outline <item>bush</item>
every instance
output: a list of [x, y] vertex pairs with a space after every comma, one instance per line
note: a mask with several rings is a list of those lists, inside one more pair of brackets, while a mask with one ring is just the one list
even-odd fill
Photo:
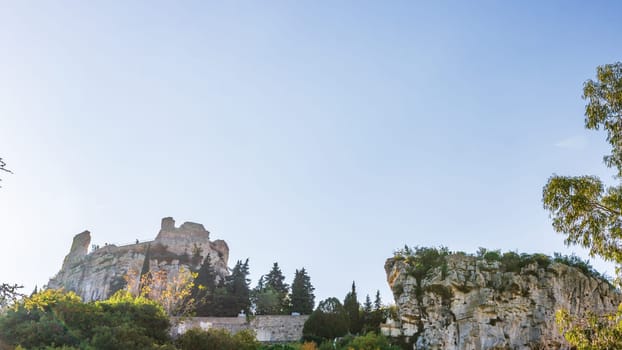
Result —
[[256, 341], [254, 332], [249, 330], [244, 330], [232, 335], [227, 331], [220, 329], [210, 329], [206, 331], [196, 328], [189, 330], [179, 337], [176, 342], [177, 346], [182, 350], [255, 350], [260, 348], [260, 344]]
[[381, 335], [379, 335], [371, 332], [363, 336], [356, 337], [349, 342], [344, 348], [350, 350], [400, 350], [400, 348], [396, 346], [392, 346], [387, 338]]
[[24, 299], [16, 304], [0, 318], [0, 338], [8, 345], [39, 349], [53, 348], [136, 349], [149, 349], [169, 342], [168, 332], [169, 320], [160, 306], [148, 300], [121, 294], [107, 301], [92, 303], [82, 303], [79, 297], [73, 293], [54, 290], [46, 290]]

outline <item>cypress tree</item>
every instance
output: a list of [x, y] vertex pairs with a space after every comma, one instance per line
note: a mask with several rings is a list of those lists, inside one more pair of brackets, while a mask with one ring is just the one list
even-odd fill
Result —
[[248, 257], [244, 263], [240, 260], [238, 260], [232, 271], [231, 275], [227, 277], [226, 284], [227, 293], [229, 294], [231, 303], [231, 313], [237, 315], [241, 310], [248, 314], [250, 310], [250, 290], [249, 286], [250, 280], [248, 279], [249, 271], [249, 261]]
[[291, 312], [297, 312], [304, 315], [308, 315], [312, 313], [314, 308], [314, 288], [311, 283], [310, 279], [304, 267], [300, 270], [296, 270], [291, 289]]
[[214, 293], [216, 288], [216, 274], [211, 262], [211, 256], [208, 254], [205, 258], [197, 273], [191, 293], [192, 298], [195, 304], [195, 311], [197, 316], [211, 316], [213, 313]]
[[355, 282], [353, 281], [351, 290], [344, 299], [343, 307], [348, 315], [349, 321], [349, 329], [350, 333], [354, 334], [358, 334], [361, 330], [360, 313], [360, 304], [357, 297]]

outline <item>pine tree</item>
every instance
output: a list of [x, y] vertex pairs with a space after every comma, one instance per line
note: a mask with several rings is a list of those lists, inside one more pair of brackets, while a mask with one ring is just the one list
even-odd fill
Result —
[[374, 311], [381, 310], [382, 308], [382, 301], [381, 299], [379, 290], [378, 289], [375, 296], [374, 307]]
[[243, 264], [241, 260], [238, 260], [232, 271], [231, 275], [227, 277], [226, 284], [227, 293], [230, 297], [232, 314], [237, 315], [241, 310], [248, 314], [250, 309], [250, 290], [249, 286], [250, 280], [248, 279], [249, 271], [249, 258]]
[[353, 281], [351, 290], [344, 299], [344, 303], [343, 305], [348, 315], [349, 321], [349, 329], [350, 333], [354, 334], [358, 334], [361, 330], [360, 313], [360, 304], [357, 297], [355, 282]]
[[365, 302], [363, 306], [363, 311], [366, 313], [370, 314], [373, 310], [371, 299], [368, 293], [366, 296]]
[[380, 328], [380, 324], [384, 321], [385, 317], [385, 310], [382, 304], [382, 300], [381, 299], [379, 290], [377, 290], [375, 297], [374, 303], [374, 307], [371, 316], [370, 327], [376, 331], [379, 331]]
[[362, 333], [365, 334], [371, 331], [377, 331], [373, 325], [373, 305], [370, 297], [367, 293], [362, 309], [361, 321], [362, 325]]
[[275, 262], [270, 272], [265, 276], [264, 281], [264, 289], [269, 287], [273, 289], [277, 293], [279, 302], [279, 310], [278, 314], [289, 314], [289, 301], [288, 297], [289, 291], [289, 286], [284, 282], [285, 278], [277, 262]]
[[297, 312], [304, 315], [308, 315], [312, 313], [314, 308], [314, 288], [311, 283], [310, 279], [304, 267], [300, 270], [296, 270], [291, 289], [291, 312]]
[[194, 299], [196, 316], [211, 316], [213, 313], [214, 295], [216, 287], [216, 274], [211, 262], [211, 256], [208, 254], [204, 260], [197, 273], [197, 275], [194, 281], [194, 285], [191, 294], [193, 301]]

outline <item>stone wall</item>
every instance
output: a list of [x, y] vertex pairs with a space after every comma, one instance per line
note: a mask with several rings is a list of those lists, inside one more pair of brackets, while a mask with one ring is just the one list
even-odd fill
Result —
[[204, 330], [212, 329], [224, 329], [232, 333], [235, 333], [245, 329], [250, 329], [256, 332], [257, 340], [264, 342], [291, 342], [301, 340], [304, 323], [308, 319], [308, 315], [293, 316], [283, 315], [261, 315], [252, 317], [248, 321], [246, 317], [203, 317], [181, 318], [173, 318], [172, 322], [173, 326], [171, 332], [174, 337], [184, 333], [188, 330], [194, 328], [200, 328]]

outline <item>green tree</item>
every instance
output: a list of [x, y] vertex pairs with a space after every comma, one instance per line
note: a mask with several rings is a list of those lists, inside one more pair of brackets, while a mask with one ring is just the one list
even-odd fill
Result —
[[231, 275], [226, 278], [226, 284], [227, 292], [231, 297], [231, 306], [235, 312], [234, 313], [236, 316], [241, 310], [248, 314], [250, 310], [250, 289], [249, 285], [250, 281], [248, 277], [249, 273], [249, 259], [246, 259], [244, 263], [240, 260], [238, 260], [232, 271]]
[[0, 342], [29, 349], [56, 347], [92, 349], [153, 349], [169, 342], [168, 330], [170, 326], [169, 319], [160, 305], [155, 302], [142, 297], [132, 297], [127, 291], [120, 291], [106, 301], [83, 303], [77, 295], [71, 292], [67, 293], [55, 290], [46, 290], [21, 300], [5, 314], [0, 317]]
[[377, 331], [373, 325], [373, 305], [369, 294], [367, 294], [362, 309], [361, 315], [362, 331], [365, 334], [371, 331]]
[[263, 287], [262, 289], [255, 291], [254, 299], [255, 305], [255, 314], [260, 315], [272, 315], [279, 314], [281, 310], [281, 306], [279, 294], [271, 287]]
[[297, 312], [304, 315], [308, 315], [312, 313], [315, 305], [315, 297], [313, 293], [315, 289], [312, 285], [310, 278], [304, 267], [300, 270], [296, 270], [291, 289], [291, 312]]
[[303, 336], [308, 339], [321, 341], [328, 340], [343, 336], [348, 333], [349, 325], [349, 319], [346, 311], [340, 301], [336, 298], [329, 298], [320, 302], [316, 310], [310, 316], [305, 323], [303, 329]]
[[250, 281], [248, 278], [249, 272], [249, 261], [247, 258], [245, 262], [238, 260], [232, 271], [231, 275], [227, 276], [224, 281], [220, 281], [214, 292], [213, 300], [212, 316], [218, 316], [229, 317], [236, 316], [242, 311], [248, 314], [251, 305], [250, 298], [250, 289], [249, 285]]
[[216, 282], [217, 276], [211, 262], [211, 256], [208, 254], [201, 265], [197, 273], [191, 293], [192, 298], [195, 303], [195, 312], [196, 316], [210, 316], [214, 313], [213, 309], [214, 300], [214, 296], [216, 288]]
[[355, 283], [353, 280], [350, 293], [348, 292], [344, 299], [344, 303], [343, 305], [348, 315], [349, 321], [349, 330], [351, 334], [356, 334], [360, 333], [362, 325], [360, 319], [360, 304], [357, 296]]
[[[272, 267], [269, 273], [263, 277], [262, 289], [272, 288], [278, 295], [279, 299], [279, 305], [278, 314], [288, 314], [290, 305], [288, 296], [289, 292], [289, 285], [285, 283], [285, 278], [277, 262], [275, 262]], [[258, 290], [258, 293], [261, 293], [261, 290]]]
[[[601, 180], [594, 176], [563, 176], [553, 175], [548, 181], [543, 190], [543, 200], [544, 208], [549, 211], [556, 231], [566, 235], [566, 244], [576, 244], [589, 249], [591, 256], [598, 255], [609, 261], [619, 264], [622, 262], [622, 204], [622, 183], [606, 187]], [[612, 148], [611, 154], [604, 156], [604, 161], [607, 166], [615, 169], [615, 176], [618, 180], [622, 179], [622, 62], [597, 67], [597, 80], [589, 80], [584, 84], [583, 97], [587, 102], [585, 110], [585, 128], [593, 130], [605, 129], [607, 135], [607, 140]]]
[[[552, 175], [543, 189], [543, 206], [551, 215], [553, 228], [558, 232], [566, 235], [565, 241], [567, 245], [575, 244], [588, 249], [591, 256], [599, 256], [618, 265], [617, 272], [622, 262], [622, 194], [622, 141], [622, 62], [597, 67], [596, 79], [586, 81], [583, 88], [583, 99], [587, 101], [585, 109], [585, 128], [592, 130], [603, 129], [606, 133], [606, 139], [611, 147], [611, 153], [603, 157], [607, 167], [614, 169], [616, 184], [606, 186], [597, 176], [564, 176]], [[596, 324], [587, 320], [578, 321], [565, 314], [558, 318], [558, 322], [565, 334], [566, 339], [579, 349], [599, 349], [616, 348], [620, 341], [619, 334], [611, 333], [611, 327], [622, 327], [618, 320], [603, 328], [601, 323]], [[581, 338], [576, 335], [589, 334], [588, 338]]]

